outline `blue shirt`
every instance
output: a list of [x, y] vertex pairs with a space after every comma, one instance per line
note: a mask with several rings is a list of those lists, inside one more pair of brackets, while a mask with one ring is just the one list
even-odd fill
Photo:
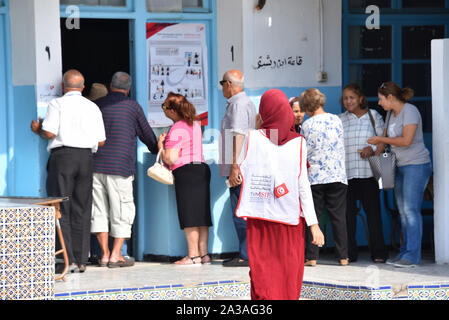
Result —
[[148, 148], [154, 155], [158, 152], [157, 139], [146, 118], [142, 108], [137, 102], [127, 97], [124, 93], [112, 92], [106, 96], [95, 101], [102, 113], [106, 134], [106, 142], [104, 146], [100, 147], [94, 157], [94, 172], [128, 177], [135, 174], [137, 136]]

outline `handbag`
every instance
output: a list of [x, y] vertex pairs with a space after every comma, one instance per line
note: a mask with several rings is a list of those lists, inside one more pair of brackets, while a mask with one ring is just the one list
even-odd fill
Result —
[[[395, 154], [391, 150], [391, 146], [386, 144], [385, 148], [385, 152], [379, 155], [375, 155], [368, 158], [369, 163], [375, 178], [379, 183], [379, 188], [386, 190], [393, 189], [394, 185], [396, 166], [396, 158]], [[393, 111], [390, 111], [387, 116], [386, 128], [385, 131], [387, 137], [388, 135], [388, 125]], [[368, 111], [375, 135], [377, 135], [375, 127], [374, 119], [370, 111]]]
[[162, 161], [160, 158], [161, 153], [162, 149], [160, 149], [157, 155], [156, 161], [155, 161], [154, 165], [147, 169], [147, 175], [151, 178], [157, 181], [167, 185], [173, 185], [174, 183], [174, 177], [172, 171], [163, 165]]

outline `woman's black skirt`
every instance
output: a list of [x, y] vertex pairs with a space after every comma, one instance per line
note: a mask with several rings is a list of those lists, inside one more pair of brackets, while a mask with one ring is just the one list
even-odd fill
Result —
[[192, 227], [208, 226], [208, 227], [212, 226], [210, 206], [210, 186], [211, 174], [209, 166], [205, 163], [190, 163], [178, 168], [173, 171], [176, 197], [179, 222], [181, 229]]

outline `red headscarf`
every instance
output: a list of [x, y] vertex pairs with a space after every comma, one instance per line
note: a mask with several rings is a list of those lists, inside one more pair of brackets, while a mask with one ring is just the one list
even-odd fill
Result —
[[[295, 117], [291, 108], [287, 97], [281, 90], [275, 89], [271, 89], [264, 93], [262, 96], [260, 104], [259, 111], [263, 121], [261, 129], [264, 129], [267, 136], [274, 143], [278, 145], [282, 145], [295, 138], [301, 136], [295, 130]], [[277, 140], [276, 137], [276, 131], [273, 130], [277, 130]]]

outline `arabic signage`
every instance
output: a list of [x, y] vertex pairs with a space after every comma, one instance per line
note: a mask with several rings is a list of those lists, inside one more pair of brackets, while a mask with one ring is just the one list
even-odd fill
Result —
[[257, 65], [253, 68], [257, 70], [268, 68], [275, 69], [279, 69], [289, 67], [301, 66], [303, 62], [303, 57], [298, 55], [294, 56], [285, 57], [277, 59], [272, 59], [269, 54], [264, 58], [260, 55], [257, 61]]
[[206, 44], [205, 25], [185, 23], [181, 24], [157, 23], [147, 23], [147, 47], [149, 90], [149, 122], [152, 127], [166, 127], [172, 125], [172, 121], [165, 116], [161, 107], [169, 92], [183, 95], [194, 105], [203, 125], [207, 125], [208, 111], [207, 50]]

